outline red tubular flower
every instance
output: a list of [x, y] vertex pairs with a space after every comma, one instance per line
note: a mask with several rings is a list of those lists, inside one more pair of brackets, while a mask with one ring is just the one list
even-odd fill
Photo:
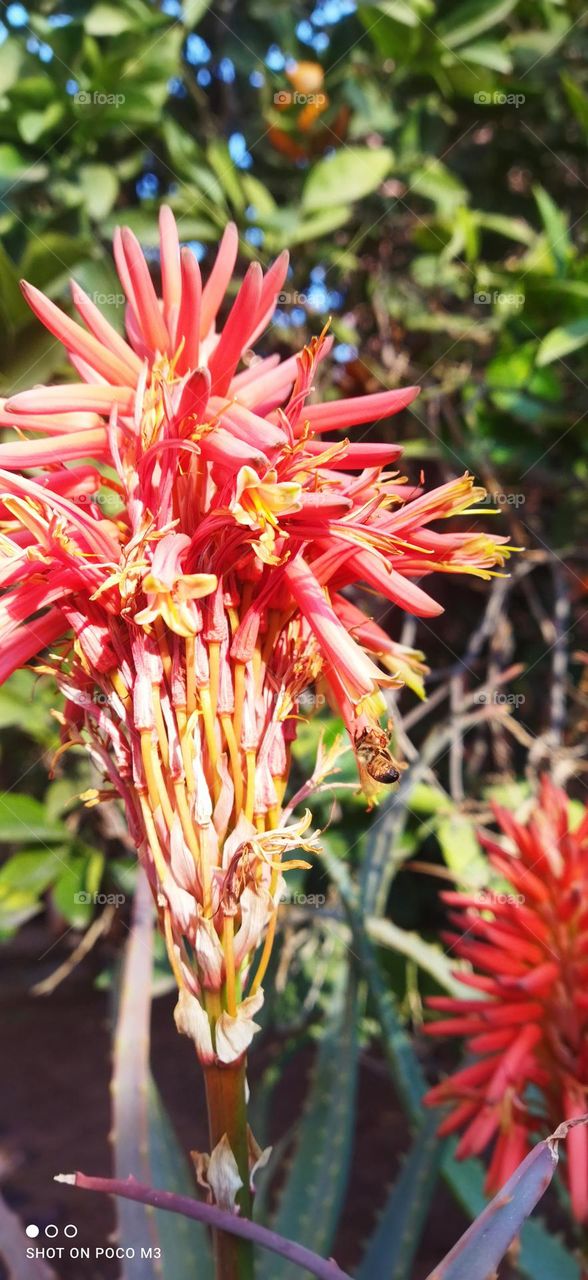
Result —
[[[315, 848], [306, 819], [284, 826], [282, 809], [300, 695], [321, 674], [328, 680], [364, 766], [372, 748], [382, 751], [380, 687], [405, 678], [419, 689], [423, 655], [397, 645], [341, 594], [353, 582], [375, 587], [407, 612], [432, 617], [441, 607], [415, 582], [434, 571], [488, 575], [505, 560], [504, 539], [473, 532], [432, 532], [431, 521], [472, 514], [483, 493], [467, 475], [427, 494], [409, 489], [394, 470], [399, 446], [323, 438], [398, 412], [414, 400], [416, 387], [323, 404], [309, 404], [318, 365], [329, 353], [331, 342], [324, 332], [296, 356], [256, 358], [250, 349], [271, 319], [289, 265], [284, 254], [265, 272], [251, 264], [222, 324], [217, 323], [238, 255], [237, 230], [228, 226], [206, 284], [192, 252], [181, 248], [172, 213], [161, 210], [161, 299], [133, 232], [116, 233], [113, 252], [127, 302], [125, 338], [116, 332], [81, 288], [71, 286], [81, 325], [28, 284], [23, 291], [36, 316], [65, 346], [79, 381], [24, 391], [0, 406], [0, 427], [17, 429], [18, 437], [0, 445], [0, 679], [50, 645], [51, 661], [66, 699], [62, 739], [86, 745], [100, 774], [124, 800], [130, 827], [153, 890], [180, 994], [177, 1025], [193, 1037], [204, 1060], [234, 1061], [250, 1041], [270, 951], [285, 855], [296, 847]], [[265, 933], [266, 943], [258, 969], [250, 976], [250, 964]]]
[[[504, 844], [486, 836], [480, 837], [493, 868], [506, 883], [505, 890], [471, 894], [447, 892], [441, 896], [454, 910], [450, 918], [460, 932], [443, 935], [455, 954], [472, 964], [472, 972], [456, 971], [455, 976], [475, 993], [473, 998], [430, 997], [428, 1006], [447, 1015], [425, 1027], [429, 1035], [463, 1037], [475, 1060], [429, 1091], [425, 1101], [430, 1106], [452, 1103], [452, 1109], [439, 1127], [442, 1134], [463, 1130], [456, 1154], [460, 1159], [481, 1154], [491, 1142], [494, 1148], [485, 1186], [490, 1194], [504, 1184], [529, 1149], [534, 1135], [588, 1110], [588, 999], [585, 988], [588, 965], [588, 810], [576, 828], [570, 826], [568, 797], [545, 776], [541, 781], [537, 807], [524, 825], [499, 806], [493, 806], [497, 822], [508, 841]], [[578, 1127], [568, 1145], [567, 1173], [574, 1216], [581, 1222], [588, 1222], [588, 1148], [585, 1128]]]

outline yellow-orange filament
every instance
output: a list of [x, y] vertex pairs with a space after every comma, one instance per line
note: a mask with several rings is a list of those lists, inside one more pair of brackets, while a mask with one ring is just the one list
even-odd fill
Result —
[[225, 963], [225, 983], [227, 1011], [232, 1017], [236, 1016], [237, 1008], [235, 967], [233, 942], [234, 936], [234, 916], [225, 916], [223, 923], [223, 948]]
[[196, 708], [195, 656], [195, 642], [194, 637], [187, 637], [185, 641], [186, 683], [187, 714], [189, 718]]

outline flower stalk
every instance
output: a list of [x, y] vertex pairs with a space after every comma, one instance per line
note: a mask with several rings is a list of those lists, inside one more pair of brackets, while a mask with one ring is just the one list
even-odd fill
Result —
[[[236, 1194], [236, 1204], [242, 1217], [250, 1218], [252, 1214], [252, 1203], [249, 1162], [249, 1149], [246, 1098], [246, 1061], [244, 1057], [226, 1067], [211, 1065], [204, 1068], [210, 1143], [211, 1152], [226, 1137], [234, 1158], [242, 1185]], [[253, 1280], [254, 1270], [253, 1248], [250, 1242], [221, 1231], [214, 1231], [214, 1253], [217, 1280]]]

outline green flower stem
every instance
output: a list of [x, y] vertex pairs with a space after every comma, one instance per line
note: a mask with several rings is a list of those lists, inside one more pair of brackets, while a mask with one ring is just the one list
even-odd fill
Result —
[[[243, 1185], [236, 1198], [241, 1217], [251, 1218], [252, 1204], [250, 1191], [246, 1102], [245, 1092], [246, 1058], [244, 1054], [241, 1059], [229, 1065], [212, 1065], [204, 1068], [209, 1125], [211, 1152], [226, 1133], [236, 1162]], [[251, 1243], [222, 1231], [216, 1231], [214, 1236], [216, 1280], [254, 1280], [254, 1257]]]

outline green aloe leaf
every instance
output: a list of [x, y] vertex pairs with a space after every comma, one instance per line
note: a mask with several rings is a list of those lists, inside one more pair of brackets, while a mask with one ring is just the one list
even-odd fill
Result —
[[[323, 1256], [328, 1256], [332, 1245], [347, 1184], [351, 1156], [358, 1061], [358, 1005], [361, 998], [354, 971], [350, 970], [346, 987], [336, 999], [331, 1021], [318, 1050], [313, 1079], [303, 1115], [297, 1127], [296, 1151], [272, 1226], [273, 1230], [290, 1239], [296, 1240]], [[288, 1262], [263, 1256], [258, 1259], [258, 1280], [304, 1280], [305, 1273]]]
[[[131, 1175], [149, 1185], [181, 1193], [194, 1192], [187, 1165], [150, 1074], [149, 1063], [153, 941], [153, 911], [150, 890], [142, 873], [138, 879], [133, 908], [133, 922], [125, 954], [119, 992], [115, 1034], [112, 1088], [113, 1108], [113, 1142], [116, 1176], [126, 1178]], [[120, 1243], [135, 1253], [124, 1261], [123, 1280], [160, 1280], [162, 1273], [176, 1280], [211, 1280], [210, 1246], [206, 1228], [197, 1222], [172, 1218], [163, 1212], [153, 1212], [144, 1205], [118, 1198], [117, 1205]]]
[[426, 1115], [420, 1127], [408, 1155], [381, 1215], [376, 1229], [370, 1241], [357, 1275], [357, 1280], [411, 1280], [412, 1265], [419, 1243], [437, 1181], [444, 1145], [436, 1136], [438, 1116]]

